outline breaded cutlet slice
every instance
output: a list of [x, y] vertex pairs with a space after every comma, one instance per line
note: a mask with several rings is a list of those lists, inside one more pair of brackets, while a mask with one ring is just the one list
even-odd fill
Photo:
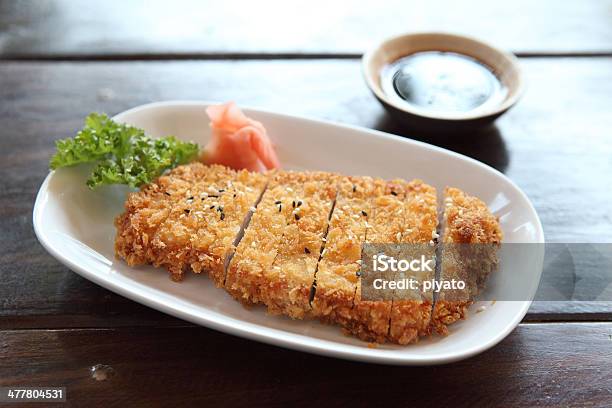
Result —
[[158, 230], [152, 244], [156, 249], [153, 264], [166, 266], [175, 276], [190, 268], [196, 273], [207, 272], [217, 286], [223, 286], [226, 261], [233, 252], [242, 227], [259, 199], [267, 183], [267, 177], [259, 173], [252, 173], [244, 170], [234, 171], [221, 167], [219, 177], [215, 177], [217, 166], [212, 175], [196, 183], [188, 194], [174, 206], [167, 220]]
[[229, 265], [225, 286], [229, 293], [245, 304], [264, 303], [268, 308], [268, 312], [275, 314], [283, 313], [293, 318], [303, 318], [310, 311], [309, 300], [310, 292], [329, 217], [336, 195], [337, 176], [331, 173], [317, 172], [297, 172], [279, 171], [272, 178], [269, 186], [257, 208]]
[[[419, 180], [414, 180], [405, 185], [405, 193], [403, 227], [401, 242], [405, 248], [406, 252], [414, 252], [414, 257], [423, 254], [429, 259], [435, 259], [435, 244], [437, 240], [436, 228], [438, 224], [436, 191], [434, 187], [428, 185]], [[408, 344], [417, 341], [419, 337], [429, 334], [429, 330], [432, 311], [433, 297], [433, 289], [423, 293], [422, 289], [413, 293], [401, 293], [397, 290], [393, 300], [389, 333], [390, 341], [400, 344]], [[435, 278], [435, 266], [431, 272], [424, 271], [415, 276], [421, 283]], [[410, 296], [405, 295], [412, 295], [419, 299], [412, 300]]]
[[263, 295], [263, 302], [267, 305], [269, 314], [284, 314], [292, 318], [304, 318], [311, 313], [310, 298], [317, 266], [328, 230], [329, 219], [336, 200], [338, 176], [334, 174], [317, 172], [318, 173], [292, 173], [291, 183], [297, 185], [296, 191], [298, 197], [290, 203], [286, 201], [286, 206], [291, 207], [292, 212], [289, 216], [277, 254], [271, 269], [265, 271], [265, 277], [269, 283]]
[[[117, 256], [121, 257], [131, 266], [152, 263], [152, 249], [151, 242], [160, 225], [167, 219], [175, 203], [187, 195], [197, 181], [210, 174], [209, 167], [197, 162], [191, 164], [177, 167], [165, 175], [160, 176], [153, 182], [142, 187], [140, 191], [129, 194], [125, 204], [125, 211], [115, 219], [115, 225], [117, 229], [115, 244], [115, 249]], [[212, 172], [216, 175], [224, 171], [220, 169]]]
[[[148, 245], [144, 262], [167, 268], [175, 280], [180, 280], [185, 269], [192, 269], [195, 273], [208, 272], [215, 283], [224, 282], [224, 264], [234, 249], [234, 243], [251, 208], [256, 203], [267, 183], [267, 177], [261, 174], [244, 171], [237, 172], [222, 166], [205, 166], [200, 163], [193, 163], [188, 165], [177, 167], [170, 175], [189, 174], [188, 187], [179, 182], [170, 186], [172, 202], [168, 203], [167, 216], [148, 239]], [[181, 189], [174, 189], [175, 185], [180, 185]]]
[[263, 272], [271, 267], [277, 254], [290, 209], [282, 205], [278, 197], [288, 197], [290, 193], [287, 186], [279, 185], [277, 181], [280, 175], [276, 174], [271, 180], [259, 203], [227, 268], [226, 277], [224, 287], [231, 295], [245, 305], [255, 304], [261, 302], [261, 297], [259, 288], [266, 284]]
[[338, 194], [335, 206], [331, 217], [323, 254], [317, 268], [316, 277], [316, 289], [312, 305], [312, 312], [313, 316], [324, 322], [338, 324], [344, 327], [349, 327], [352, 319], [352, 312], [360, 267], [362, 246], [366, 239], [366, 230], [368, 223], [368, 219], [372, 213], [371, 206], [373, 198], [384, 193], [384, 181], [366, 177], [341, 177], [338, 186]]
[[[400, 243], [404, 227], [404, 201], [406, 193], [406, 182], [400, 179], [385, 182], [383, 194], [373, 197], [371, 201], [371, 214], [366, 233], [366, 242], [377, 244], [391, 244]], [[361, 280], [358, 280], [351, 320], [346, 331], [366, 341], [382, 343], [387, 342], [393, 300], [367, 301], [361, 299]]]
[[[446, 188], [444, 200], [444, 210], [441, 228], [441, 240], [440, 279], [445, 280], [456, 278], [467, 279], [468, 289], [464, 292], [449, 292], [441, 291], [433, 309], [432, 328], [441, 334], [448, 334], [447, 326], [457, 321], [465, 318], [473, 297], [488, 275], [496, 266], [496, 249], [501, 243], [503, 235], [498, 220], [490, 211], [484, 202], [456, 188]], [[474, 254], [474, 250], [479, 252], [475, 260], [476, 264], [470, 264], [471, 255], [466, 258], [465, 250], [469, 250], [470, 254]], [[485, 254], [481, 253], [484, 249]]]

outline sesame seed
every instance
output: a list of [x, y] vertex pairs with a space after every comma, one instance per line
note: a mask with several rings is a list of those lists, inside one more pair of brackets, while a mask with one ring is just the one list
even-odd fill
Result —
[[361, 271], [357, 271], [356, 274], [357, 277], [360, 277], [361, 275]]
[[282, 205], [279, 205], [278, 213], [279, 211], [279, 214], [282, 210]]
[[275, 205], [279, 205], [283, 202], [281, 200], [277, 200], [276, 202], [275, 200]]
[[439, 234], [434, 230], [432, 230], [432, 239], [436, 239], [439, 238]]
[[297, 213], [293, 216], [295, 216], [295, 220], [297, 221], [301, 218], [300, 217]]
[[220, 219], [223, 220], [224, 220], [225, 216], [225, 213], [222, 212], [220, 216]]
[[208, 208], [213, 209], [216, 207], [213, 205], [212, 205]]
[[186, 209], [183, 211], [187, 214], [189, 214], [191, 210], [190, 209]]
[[310, 254], [312, 252], [306, 247], [305, 246], [304, 251], [306, 254]]
[[172, 195], [168, 192], [164, 192], [165, 195], [170, 196]]
[[399, 241], [401, 240], [401, 232], [398, 232], [396, 235], [396, 240]]
[[429, 243], [430, 246], [435, 246], [435, 244], [434, 240], [430, 240]]
[[399, 194], [397, 192], [393, 191], [391, 191], [391, 193], [393, 196], [397, 196]]
[[219, 189], [218, 192], [221, 193], [225, 192], [225, 190], [223, 189]]
[[360, 259], [355, 262], [360, 265], [362, 264], [362, 260]]
[[220, 196], [216, 195], [210, 195], [208, 197], [213, 198], [217, 198]]
[[352, 192], [355, 193], [357, 188], [354, 184], [352, 187]]
[[297, 207], [300, 207], [302, 205], [302, 201], [298, 201], [297, 203]]
[[292, 201], [292, 207], [295, 208], [296, 206], [296, 202], [295, 201], [296, 200]]
[[287, 187], [286, 190], [286, 191], [291, 192], [293, 192], [293, 189], [291, 187]]
[[362, 210], [361, 213], [362, 215], [367, 217], [368, 215], [366, 211]]
[[250, 211], [252, 212], [256, 212], [256, 207], [252, 206], [251, 208], [250, 206]]

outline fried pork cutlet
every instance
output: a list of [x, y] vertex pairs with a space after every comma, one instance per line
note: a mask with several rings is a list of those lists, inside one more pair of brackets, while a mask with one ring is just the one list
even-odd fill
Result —
[[190, 269], [197, 273], [207, 271], [217, 285], [222, 285], [224, 277], [224, 264], [233, 251], [234, 243], [244, 222], [263, 191], [267, 180], [266, 176], [245, 171], [235, 171], [223, 166], [205, 166], [200, 163], [193, 163], [175, 169], [142, 191], [130, 195], [126, 204], [126, 212], [116, 220], [118, 233], [115, 245], [117, 254], [126, 260], [131, 265], [148, 263], [167, 268], [172, 274], [174, 279], [179, 280], [186, 269]]
[[[366, 234], [366, 243], [379, 244], [392, 244], [401, 243], [404, 226], [404, 202], [406, 191], [406, 182], [399, 180], [395, 180], [384, 183], [382, 194], [373, 197], [371, 201], [371, 214]], [[388, 340], [389, 324], [391, 317], [392, 299], [375, 301], [362, 299], [362, 280], [358, 280], [354, 302], [353, 311], [354, 318], [347, 329], [351, 333], [364, 340], [381, 343]]]
[[[264, 304], [271, 314], [283, 314], [293, 318], [315, 318], [327, 323], [339, 324], [346, 332], [368, 341], [408, 344], [433, 331], [444, 334], [449, 324], [464, 317], [474, 293], [470, 292], [458, 302], [449, 294], [442, 292], [437, 302], [430, 292], [408, 295], [396, 289], [388, 300], [366, 300], [361, 298], [361, 281], [358, 276], [364, 243], [425, 245], [433, 255], [435, 249], [437, 218], [435, 189], [417, 180], [408, 183], [402, 180], [387, 181], [365, 177], [347, 177], [330, 173], [275, 171], [261, 174], [193, 163], [175, 169], [128, 197], [126, 211], [117, 218], [116, 253], [130, 265], [151, 264], [167, 268], [175, 279], [180, 279], [186, 270], [209, 273], [213, 281], [245, 305]], [[498, 223], [481, 201], [456, 189], [447, 189], [441, 241], [453, 243], [501, 243], [501, 232]], [[462, 272], [477, 285], [481, 285], [497, 260], [489, 253], [484, 253], [487, 266], [464, 261]], [[464, 254], [441, 249], [441, 279], [455, 276], [457, 270], [448, 265]], [[424, 274], [419, 279], [434, 279], [431, 275]]]
[[167, 218], [175, 202], [184, 197], [197, 181], [206, 175], [204, 169], [208, 169], [201, 165], [179, 166], [169, 174], [160, 177], [154, 182], [143, 187], [140, 192], [130, 194], [125, 204], [125, 212], [118, 217], [115, 221], [117, 232], [115, 247], [117, 255], [124, 259], [130, 266], [149, 263], [153, 263], [151, 242], [158, 228]]
[[[412, 252], [416, 255], [424, 254], [431, 259], [435, 259], [435, 243], [437, 239], [436, 229], [438, 224], [436, 192], [435, 188], [426, 184], [419, 180], [415, 180], [405, 185], [405, 195], [403, 217], [403, 227], [401, 241], [406, 251]], [[433, 288], [425, 292], [421, 290], [416, 293], [409, 291], [404, 292], [397, 290], [393, 299], [389, 331], [389, 337], [392, 342], [406, 344], [417, 341], [419, 337], [429, 334], [429, 330], [433, 301]], [[413, 277], [421, 283], [435, 278], [435, 267], [430, 273], [425, 271]]]
[[359, 330], [351, 329], [359, 326], [353, 310], [355, 296], [359, 279], [358, 274], [360, 267], [362, 246], [366, 240], [366, 236], [369, 225], [368, 220], [372, 213], [373, 199], [384, 194], [385, 184], [383, 180], [366, 177], [341, 177], [338, 186], [338, 194], [335, 206], [330, 220], [328, 233], [325, 244], [325, 248], [318, 265], [314, 297], [312, 303], [312, 315], [324, 322], [339, 324], [348, 331], [358, 334]]
[[305, 173], [278, 171], [273, 177], [229, 265], [225, 287], [236, 298], [246, 304], [264, 303], [272, 314], [285, 314], [293, 318], [304, 318], [310, 311], [309, 298], [318, 260], [328, 226], [328, 221], [336, 195], [336, 175], [321, 172]]
[[467, 309], [488, 275], [496, 266], [497, 262], [496, 251], [502, 240], [502, 232], [497, 218], [491, 214], [485, 203], [475, 197], [470, 196], [457, 188], [446, 188], [444, 202], [444, 210], [441, 228], [442, 241], [440, 264], [440, 280], [449, 281], [453, 279], [466, 281], [466, 291], [441, 291], [435, 304], [431, 324], [436, 331], [441, 334], [447, 334], [449, 325], [459, 320], [464, 319], [467, 313]]
[[[432, 299], [430, 290], [422, 300], [420, 293], [417, 300], [407, 300], [404, 296], [386, 301], [361, 301], [361, 283], [358, 278], [361, 259], [361, 248], [364, 242], [379, 243], [421, 244], [415, 250], [434, 253], [434, 247], [429, 244], [434, 237], [437, 224], [436, 197], [435, 189], [417, 180], [409, 183], [398, 180], [388, 183], [378, 179], [352, 177], [343, 179], [340, 185], [338, 197], [331, 221], [324, 254], [319, 263], [316, 282], [316, 292], [313, 304], [314, 315], [324, 321], [341, 325], [348, 332], [365, 340], [381, 342], [386, 339], [402, 344], [416, 341], [419, 335], [427, 335], [431, 315]], [[421, 281], [433, 278], [433, 274], [419, 277]]]

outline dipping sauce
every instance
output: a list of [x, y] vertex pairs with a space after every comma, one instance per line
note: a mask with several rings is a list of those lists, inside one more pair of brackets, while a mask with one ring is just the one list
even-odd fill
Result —
[[410, 105], [411, 107], [437, 114], [445, 114], [462, 113], [484, 109], [501, 104], [507, 95], [507, 90], [490, 68], [473, 58], [458, 53], [435, 51], [428, 51], [413, 54], [400, 59], [385, 67], [381, 73], [381, 83], [383, 91], [396, 102]]

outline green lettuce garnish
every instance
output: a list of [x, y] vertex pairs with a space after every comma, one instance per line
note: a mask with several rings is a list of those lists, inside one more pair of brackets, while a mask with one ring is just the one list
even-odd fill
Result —
[[127, 125], [115, 122], [104, 114], [91, 113], [86, 119], [84, 128], [74, 137], [56, 141], [56, 147], [57, 151], [50, 161], [50, 169], [72, 166], [83, 163], [91, 163], [95, 164], [87, 183], [91, 190], [101, 185], [114, 184], [126, 184], [132, 187], [137, 187], [151, 182], [166, 170], [191, 161], [197, 157], [199, 149], [198, 144], [179, 141], [173, 135], [157, 139], [153, 139], [145, 135], [143, 130]]

